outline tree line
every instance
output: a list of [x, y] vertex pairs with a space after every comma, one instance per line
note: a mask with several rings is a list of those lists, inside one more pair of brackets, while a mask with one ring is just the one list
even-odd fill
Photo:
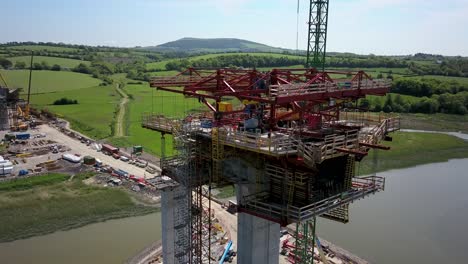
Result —
[[435, 64], [427, 64], [410, 62], [408, 66], [409, 70], [415, 74], [420, 75], [440, 75], [447, 76], [464, 77], [468, 77], [468, 59], [464, 58], [453, 58], [451, 59], [440, 60]]
[[[412, 113], [428, 113], [426, 114], [439, 113], [456, 114], [463, 115], [468, 114], [468, 84], [464, 84], [454, 81], [445, 82], [433, 79], [412, 80], [404, 79], [400, 79], [393, 84], [392, 93], [396, 93], [396, 95], [388, 94], [383, 104], [380, 99], [362, 99], [358, 102], [360, 107], [376, 112], [384, 111], [385, 112]], [[408, 99], [403, 97], [401, 94], [415, 96]]]
[[[166, 70], [172, 70], [181, 71], [189, 67], [206, 68], [239, 67], [251, 68], [264, 67], [281, 67], [305, 64], [305, 57], [295, 56], [273, 56], [267, 55], [262, 56], [246, 54], [241, 54], [237, 55], [222, 55], [210, 58], [206, 58], [193, 60], [185, 59], [171, 61], [166, 64]], [[345, 67], [350, 68], [361, 67], [365, 68], [372, 67], [383, 67], [392, 68], [407, 67], [407, 62], [406, 61], [383, 57], [375, 56], [376, 57], [362, 58], [338, 57], [330, 57], [326, 63], [326, 67]]]

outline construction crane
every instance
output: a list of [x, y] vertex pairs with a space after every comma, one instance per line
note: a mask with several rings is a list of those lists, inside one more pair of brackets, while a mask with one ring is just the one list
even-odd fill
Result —
[[[307, 42], [306, 67], [312, 67], [325, 72], [326, 45], [327, 39], [328, 22], [329, 0], [310, 0], [309, 7], [308, 35]], [[305, 222], [296, 222], [296, 244], [295, 257], [293, 260], [294, 263], [314, 263], [314, 249], [317, 244], [320, 253], [320, 257], [323, 263], [328, 263], [322, 251], [316, 235], [316, 217], [315, 217]], [[347, 218], [347, 204], [341, 209], [346, 212], [343, 215]], [[347, 219], [340, 218], [339, 221], [346, 221]], [[311, 251], [307, 250], [312, 247]], [[352, 162], [352, 166], [354, 166], [354, 162]], [[311, 236], [311, 239], [307, 239]]]
[[318, 69], [324, 71], [325, 67], [326, 45], [327, 40], [328, 20], [329, 0], [310, 0], [309, 13], [308, 31], [307, 52], [306, 67], [313, 67]]

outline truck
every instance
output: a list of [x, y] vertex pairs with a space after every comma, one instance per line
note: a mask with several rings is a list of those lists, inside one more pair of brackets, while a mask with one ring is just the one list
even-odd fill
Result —
[[118, 154], [119, 152], [119, 148], [117, 148], [111, 145], [107, 144], [102, 144], [102, 151], [103, 151], [113, 154]]
[[114, 172], [119, 175], [121, 177], [128, 177], [129, 173], [121, 169], [119, 169]]
[[18, 176], [24, 176], [29, 174], [29, 171], [24, 169], [23, 169], [19, 171]]
[[227, 209], [226, 209], [229, 213], [234, 214], [237, 212], [237, 203], [235, 201], [229, 200], [228, 202]]

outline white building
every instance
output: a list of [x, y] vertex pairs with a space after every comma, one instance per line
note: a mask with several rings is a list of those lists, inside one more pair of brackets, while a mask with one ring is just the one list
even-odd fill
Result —
[[1, 155], [0, 157], [0, 176], [5, 176], [12, 173], [13, 168], [13, 164], [8, 160], [4, 160], [4, 159]]

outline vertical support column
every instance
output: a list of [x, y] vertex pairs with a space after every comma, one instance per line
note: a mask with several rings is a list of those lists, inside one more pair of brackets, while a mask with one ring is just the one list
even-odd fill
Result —
[[178, 187], [164, 189], [161, 193], [162, 243], [163, 255], [163, 263], [168, 264], [187, 263], [189, 262], [190, 248], [190, 230], [189, 205], [188, 201], [190, 197], [186, 187], [182, 186], [176, 186]]
[[174, 192], [168, 189], [166, 189], [161, 192], [161, 211], [162, 233], [162, 247], [163, 259], [164, 263], [171, 264], [175, 264], [174, 255], [174, 241], [175, 243], [174, 226]]
[[238, 216], [238, 263], [249, 264], [278, 264], [279, 262], [280, 225], [279, 224], [254, 216], [244, 213], [239, 213]]

